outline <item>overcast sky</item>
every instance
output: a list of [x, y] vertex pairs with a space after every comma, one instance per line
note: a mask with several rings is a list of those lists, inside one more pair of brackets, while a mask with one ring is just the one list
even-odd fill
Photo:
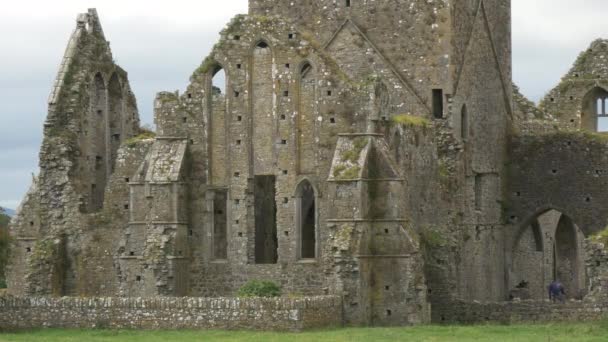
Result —
[[[208, 53], [218, 37], [218, 33], [234, 14], [247, 13], [247, 0], [179, 0], [165, 1], [143, 0], [19, 0], [3, 4], [0, 16], [0, 119], [0, 206], [16, 208], [31, 181], [31, 174], [37, 172], [38, 153], [42, 137], [42, 127], [46, 114], [46, 101], [69, 36], [74, 28], [76, 15], [91, 7], [98, 9], [107, 39], [110, 40], [115, 60], [128, 72], [132, 88], [136, 95], [143, 123], [152, 123], [152, 101], [157, 91], [185, 89], [190, 75]], [[596, 38], [608, 38], [608, 11], [604, 9], [606, 0], [513, 0], [514, 77], [524, 94], [536, 102], [555, 85], [581, 52]]]

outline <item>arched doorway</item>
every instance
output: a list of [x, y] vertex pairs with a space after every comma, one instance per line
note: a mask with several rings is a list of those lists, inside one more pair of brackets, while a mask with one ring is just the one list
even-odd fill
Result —
[[608, 91], [600, 87], [595, 87], [584, 96], [583, 101], [581, 115], [581, 128], [589, 131], [598, 132], [604, 132], [608, 131]]

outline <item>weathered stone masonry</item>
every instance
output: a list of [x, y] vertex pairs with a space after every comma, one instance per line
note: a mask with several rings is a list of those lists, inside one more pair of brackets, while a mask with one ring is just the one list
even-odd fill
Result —
[[[250, 0], [249, 14], [236, 16], [221, 33], [220, 40], [193, 74], [184, 93], [160, 92], [154, 101], [156, 136], [141, 135], [135, 99], [129, 88], [126, 72], [115, 65], [95, 11], [80, 15], [51, 96], [38, 174], [11, 228], [16, 241], [8, 278], [11, 294], [28, 296], [151, 297], [228, 297], [249, 280], [270, 280], [280, 284], [286, 296], [340, 296], [340, 320], [347, 325], [406, 325], [457, 320], [459, 311], [472, 313], [469, 321], [477, 321], [493, 308], [525, 317], [528, 305], [496, 303], [511, 300], [543, 301], [549, 281], [561, 277], [571, 299], [585, 299], [563, 308], [604, 308], [600, 296], [605, 261], [588, 259], [587, 254], [602, 255], [603, 249], [586, 241], [608, 224], [602, 185], [606, 167], [604, 135], [596, 133], [607, 107], [607, 41], [597, 40], [577, 61], [573, 69], [538, 108], [521, 94], [511, 81], [511, 14], [509, 0], [414, 0], [290, 1]], [[215, 81], [224, 74], [225, 85]]]

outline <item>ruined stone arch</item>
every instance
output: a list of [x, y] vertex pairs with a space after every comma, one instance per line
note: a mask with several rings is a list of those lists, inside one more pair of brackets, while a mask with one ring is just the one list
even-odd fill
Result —
[[538, 210], [520, 224], [512, 239], [507, 252], [507, 287], [510, 291], [510, 298], [523, 296], [523, 299], [535, 299], [540, 300], [546, 298], [546, 288], [553, 280], [558, 279], [565, 285], [568, 297], [580, 299], [584, 295], [586, 279], [584, 265], [584, 248], [581, 240], [584, 238], [584, 234], [569, 215], [563, 211], [552, 206], [547, 206]]
[[297, 185], [294, 195], [295, 201], [295, 220], [297, 232], [297, 259], [314, 259], [319, 257], [319, 223], [318, 219], [319, 193], [317, 189], [307, 177], [303, 177]]
[[595, 132], [598, 131], [604, 131], [608, 130], [608, 90], [600, 86], [596, 86], [588, 91], [583, 98], [581, 112], [581, 129]]

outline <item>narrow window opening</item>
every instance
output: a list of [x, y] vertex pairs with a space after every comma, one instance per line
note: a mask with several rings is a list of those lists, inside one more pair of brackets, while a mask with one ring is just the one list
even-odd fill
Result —
[[479, 212], [482, 208], [482, 198], [483, 194], [482, 187], [482, 175], [478, 173], [475, 177], [475, 182], [474, 186], [475, 194], [475, 209]]
[[34, 226], [34, 221], [30, 221], [30, 226]]
[[238, 64], [236, 65], [237, 69], [241, 69], [242, 68], [242, 64]]
[[234, 97], [239, 97], [240, 93], [241, 92], [235, 91], [234, 92]]
[[293, 39], [294, 38], [294, 34], [293, 33], [289, 33], [288, 35], [288, 39]]
[[188, 93], [187, 96], [190, 100], [192, 98], [192, 94], [190, 93]]
[[215, 260], [223, 260], [227, 259], [227, 217], [226, 213], [227, 205], [227, 191], [216, 191], [213, 202], [214, 209], [213, 224], [214, 235], [213, 242], [213, 256]]
[[346, 7], [351, 7], [351, 0], [346, 0], [345, 3]]
[[141, 279], [141, 276], [136, 276], [136, 281], [139, 281], [137, 282], [141, 281], [142, 277]]
[[258, 264], [275, 264], [278, 260], [278, 242], [276, 220], [276, 202], [275, 198], [276, 190], [276, 181], [275, 176], [262, 175], [254, 177], [255, 236], [255, 262]]
[[240, 40], [240, 36], [238, 35], [234, 35], [233, 39], [234, 37], [234, 40], [238, 40], [236, 41]]
[[432, 92], [432, 104], [433, 116], [438, 119], [444, 118], [443, 117], [443, 90], [441, 89], [433, 89]]
[[287, 140], [281, 140], [281, 144], [284, 145], [288, 144], [287, 143]]
[[240, 121], [238, 122], [242, 121], [242, 116], [238, 115], [240, 116], [237, 116], [237, 121]]
[[461, 137], [464, 142], [468, 139], [468, 113], [467, 109], [466, 104], [462, 106], [461, 113]]
[[263, 41], [261, 42], [260, 42], [255, 46], [258, 48], [264, 49], [269, 47], [267, 43]]
[[182, 119], [183, 123], [187, 123], [187, 117], [183, 117]]
[[330, 90], [327, 91], [327, 96], [332, 96], [332, 91]]
[[124, 207], [125, 210], [128, 210], [129, 208], [129, 204], [125, 204]]
[[311, 259], [316, 258], [316, 205], [314, 189], [308, 181], [304, 180], [298, 187], [296, 194], [297, 194], [297, 201], [296, 214], [300, 235], [300, 257], [303, 259]]
[[333, 124], [337, 123], [336, 122], [336, 119], [333, 117], [330, 118], [330, 123]]
[[289, 95], [289, 91], [284, 91], [283, 93], [284, 97], [288, 97]]
[[135, 252], [134, 251], [130, 251], [129, 254], [129, 256], [135, 256]]
[[130, 182], [130, 178], [125, 178], [125, 182], [128, 183]]
[[286, 66], [285, 67], [288, 69], [290, 68], [290, 64], [288, 63], [284, 65]]
[[30, 253], [31, 252], [31, 248], [29, 247], [27, 247], [26, 250], [27, 253]]
[[281, 115], [280, 118], [282, 120], [286, 120], [286, 115]]

